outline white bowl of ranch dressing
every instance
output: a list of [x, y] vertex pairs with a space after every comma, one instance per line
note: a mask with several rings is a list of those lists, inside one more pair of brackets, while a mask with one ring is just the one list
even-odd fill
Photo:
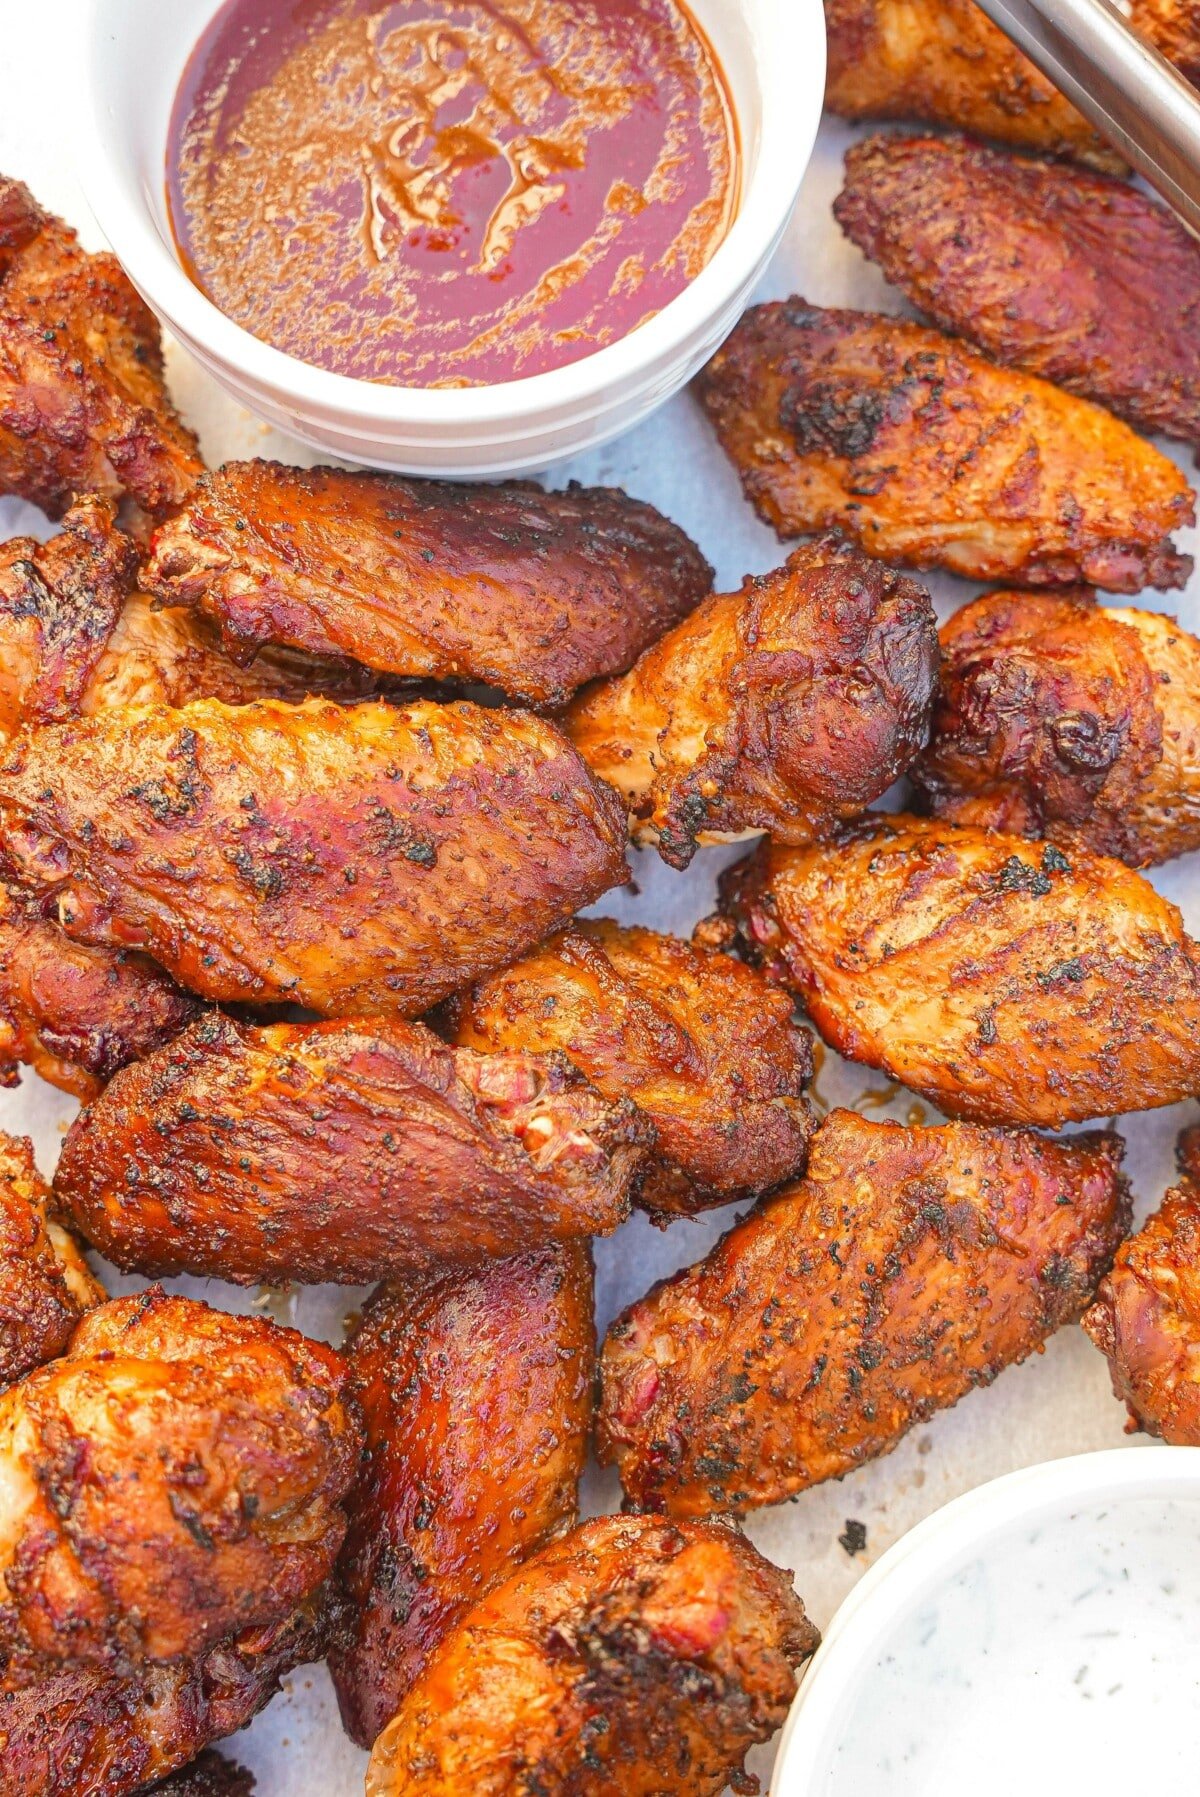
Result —
[[1086, 1790], [1100, 1794], [1144, 1788], [1172, 1797], [1200, 1792], [1200, 1448], [1149, 1446], [1090, 1454], [1037, 1466], [982, 1486], [934, 1514], [900, 1541], [866, 1574], [834, 1619], [794, 1704], [780, 1747], [770, 1797], [1036, 1797]]

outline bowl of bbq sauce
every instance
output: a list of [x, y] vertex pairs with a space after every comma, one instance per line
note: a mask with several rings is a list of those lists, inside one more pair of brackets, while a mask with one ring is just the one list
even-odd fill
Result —
[[821, 0], [170, 0], [94, 0], [86, 47], [91, 144], [85, 180], [98, 222], [147, 303], [228, 392], [266, 420], [339, 457], [411, 472], [476, 475], [536, 468], [624, 431], [681, 386], [730, 331], [785, 229], [816, 134], [825, 74]]

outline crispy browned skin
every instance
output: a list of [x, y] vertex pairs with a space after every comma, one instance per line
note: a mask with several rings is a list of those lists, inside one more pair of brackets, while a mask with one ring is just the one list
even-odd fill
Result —
[[739, 593], [712, 597], [645, 653], [626, 676], [589, 687], [566, 713], [566, 728], [594, 773], [620, 791], [630, 811], [633, 840], [654, 845], [671, 865], [687, 866], [699, 842], [766, 829], [781, 841], [809, 841], [836, 820], [859, 812], [904, 770], [924, 741], [937, 670], [936, 624], [926, 590], [868, 559], [844, 541], [831, 537], [796, 550], [781, 570], [745, 580]]
[[44, 212], [22, 184], [0, 176], [0, 491], [17, 494], [59, 517], [76, 494], [128, 495], [148, 513], [160, 517], [181, 501], [203, 466], [194, 434], [182, 424], [166, 393], [159, 327], [111, 254], [86, 255], [68, 225]]
[[763, 1559], [747, 1541], [722, 1524], [671, 1525], [646, 1517], [606, 1517], [587, 1523], [531, 1561], [468, 1615], [446, 1642], [376, 1746], [367, 1775], [367, 1797], [535, 1797], [717, 1797], [732, 1776], [741, 1791], [757, 1790], [757, 1780], [736, 1781], [748, 1747], [769, 1737], [783, 1721], [795, 1689], [795, 1671], [819, 1642], [786, 1573]]
[[58, 1220], [49, 1189], [37, 1172], [31, 1141], [0, 1133], [0, 1389], [64, 1351], [81, 1316], [90, 1306], [104, 1302], [105, 1292], [92, 1275], [74, 1239]]
[[810, 1036], [793, 1022], [791, 1002], [754, 971], [723, 955], [708, 953], [670, 936], [604, 919], [577, 920], [509, 969], [493, 975], [453, 1004], [453, 1040], [485, 1053], [507, 1050], [563, 1053], [610, 1099], [631, 1099], [653, 1123], [658, 1135], [655, 1164], [641, 1185], [641, 1203], [655, 1212], [685, 1214], [766, 1191], [802, 1169], [813, 1118], [802, 1092], [813, 1072]]
[[1200, 86], [1200, 17], [1195, 0], [1132, 0], [1129, 13], [1130, 21], [1136, 31], [1177, 67], [1182, 74], [1195, 85]]
[[982, 597], [960, 610], [942, 630], [943, 668], [932, 742], [911, 773], [926, 802], [937, 815], [972, 824], [1050, 838], [1072, 853], [1077, 843], [1141, 867], [1200, 847], [1200, 642], [1163, 613], [1095, 607], [1088, 596], [1000, 593]]
[[250, 1774], [213, 1752], [205, 1752], [192, 1766], [147, 1789], [158, 1797], [253, 1797], [256, 1783]]
[[124, 1676], [137, 1664], [193, 1658], [250, 1630], [270, 1628], [286, 1618], [324, 1583], [346, 1532], [342, 1501], [357, 1471], [363, 1438], [356, 1408], [345, 1394], [346, 1366], [334, 1351], [260, 1318], [237, 1318], [153, 1289], [93, 1309], [78, 1326], [66, 1356], [30, 1374], [0, 1397], [0, 1674], [12, 1689], [73, 1667]]
[[1167, 1105], [1200, 1090], [1200, 958], [1177, 909], [1121, 862], [1006, 835], [903, 816], [877, 817], [847, 828], [840, 841], [811, 851], [766, 845], [727, 875], [720, 900], [728, 922], [771, 975], [801, 994], [822, 1037], [846, 1057], [884, 1070], [952, 1115], [1045, 1126]]
[[203, 699], [184, 707], [119, 710], [19, 735], [0, 764], [0, 846], [24, 886], [56, 901], [63, 926], [77, 939], [144, 949], [186, 987], [217, 1002], [291, 1000], [335, 1015], [416, 1014], [529, 947], [609, 887], [627, 880], [624, 813], [615, 794], [595, 781], [560, 732], [530, 714], [465, 704], [343, 707], [315, 700], [296, 706], [266, 701], [236, 708]]
[[82, 1099], [92, 1098], [119, 1068], [148, 1054], [177, 1033], [198, 1014], [198, 1002], [175, 985], [161, 969], [143, 955], [111, 947], [92, 947], [73, 941], [52, 921], [0, 885], [0, 1085], [18, 1084], [20, 1064], [29, 1064], [42, 1078]]
[[348, 1349], [354, 1389], [367, 1419], [367, 1467], [353, 1498], [339, 1573], [349, 1614], [347, 1643], [330, 1657], [344, 1725], [358, 1744], [369, 1748], [393, 1716], [434, 1651], [468, 1608], [510, 1575], [523, 1560], [574, 1524], [591, 1423], [595, 1353], [590, 1249], [579, 1243], [428, 1280], [379, 1289]]
[[1183, 1131], [1179, 1142], [1180, 1184], [1167, 1192], [1159, 1209], [1119, 1249], [1112, 1270], [1101, 1283], [1095, 1301], [1082, 1320], [1085, 1330], [1108, 1359], [1114, 1394], [1129, 1407], [1129, 1430], [1140, 1428], [1174, 1445], [1200, 1446], [1200, 1182], [1200, 1130]]
[[560, 705], [586, 680], [621, 671], [711, 589], [713, 571], [686, 535], [651, 507], [614, 489], [572, 487], [549, 493], [529, 481], [473, 485], [397, 478], [328, 468], [306, 470], [258, 461], [229, 464], [200, 483], [181, 513], [158, 531], [144, 575], [147, 588], [167, 605], [195, 604], [220, 628], [231, 651], [244, 653], [264, 643], [285, 643], [320, 656], [345, 657], [392, 675], [490, 683], [528, 704]]
[[847, 118], [897, 118], [958, 127], [1030, 149], [1074, 157], [1103, 167], [1120, 168], [1120, 159], [1095, 130], [971, 0], [825, 0], [828, 43], [827, 108]]
[[1169, 533], [1194, 520], [1194, 494], [1174, 464], [1110, 413], [1032, 376], [1000, 367], [939, 332], [879, 314], [813, 307], [797, 298], [751, 309], [699, 378], [701, 395], [723, 446], [738, 469], [747, 498], [782, 538], [838, 526], [873, 556], [919, 568], [942, 568], [974, 579], [1061, 586], [1083, 581], [1120, 592], [1185, 585], [1193, 563], [1175, 550]]
[[1080, 1316], [1130, 1222], [1129, 1198], [1118, 1170], [1124, 1145], [1114, 1133], [1091, 1132], [1058, 1144], [1033, 1134], [958, 1124], [916, 1130], [835, 1110], [817, 1130], [805, 1179], [762, 1204], [699, 1263], [657, 1286], [612, 1324], [602, 1355], [601, 1457], [618, 1464], [626, 1494], [635, 1505], [687, 1517], [772, 1504], [894, 1448], [908, 1429], [1038, 1349], [1051, 1332]]
[[385, 1020], [248, 1027], [213, 1013], [159, 1052], [124, 1070], [72, 1125], [55, 1174], [55, 1193], [87, 1237], [118, 1265], [157, 1276], [186, 1272], [246, 1283], [277, 1280], [364, 1282], [394, 1273], [517, 1253], [545, 1242], [612, 1232], [628, 1213], [630, 1188], [644, 1163], [654, 1133], [629, 1102], [603, 1099], [561, 1056], [483, 1055], [448, 1047], [422, 1025]]
[[245, 1632], [235, 1644], [214, 1648], [200, 1659], [130, 1671], [124, 1676], [84, 1669], [67, 1670], [15, 1688], [0, 1675], [0, 1737], [3, 1741], [0, 1786], [3, 1797], [124, 1797], [190, 1761], [210, 1742], [231, 1735], [252, 1719], [277, 1691], [281, 1678], [296, 1666], [319, 1658], [325, 1650], [327, 1633], [323, 1606], [309, 1605], [274, 1627]]
[[1169, 208], [1124, 181], [1057, 163], [1019, 157], [958, 137], [880, 135], [852, 146], [846, 157], [846, 184], [833, 206], [836, 218], [850, 239], [943, 329], [966, 338], [999, 362], [1017, 366], [1104, 405], [1142, 429], [1200, 442], [1200, 247]]

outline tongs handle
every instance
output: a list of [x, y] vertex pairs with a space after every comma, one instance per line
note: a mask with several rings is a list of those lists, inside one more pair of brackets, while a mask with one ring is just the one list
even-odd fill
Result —
[[1200, 95], [1163, 56], [1137, 36], [1112, 0], [977, 0], [983, 10], [1155, 188], [1193, 231], [1200, 235]]

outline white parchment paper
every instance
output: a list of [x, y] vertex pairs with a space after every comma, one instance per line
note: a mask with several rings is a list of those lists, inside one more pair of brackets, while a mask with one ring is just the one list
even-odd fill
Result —
[[[792, 1568], [809, 1611], [823, 1627], [861, 1573], [901, 1534], [956, 1494], [1034, 1461], [1129, 1443], [1102, 1358], [1078, 1329], [1067, 1329], [1039, 1356], [911, 1434], [893, 1455], [749, 1520], [748, 1531], [764, 1553]], [[721, 590], [781, 562], [784, 553], [771, 532], [757, 522], [692, 398], [685, 392], [627, 437], [550, 471], [549, 480], [615, 483], [658, 506], [693, 534], [716, 567]], [[26, 180], [40, 200], [76, 224], [89, 248], [102, 246], [79, 189], [72, 133], [83, 0], [61, 0], [53, 7], [0, 0], [0, 170]], [[323, 1667], [294, 1673], [282, 1695], [228, 1749], [257, 1774], [261, 1797], [351, 1797], [361, 1791], [365, 1758], [342, 1734]], [[792, 223], [758, 298], [800, 293], [814, 302], [904, 311], [903, 302], [838, 231], [830, 212], [851, 130], [826, 121]], [[597, 1250], [600, 1325], [659, 1277], [701, 1256], [731, 1219], [729, 1211], [659, 1233], [637, 1217]], [[255, 454], [311, 463], [311, 452], [235, 407], [182, 351], [170, 346], [170, 376], [175, 398], [200, 435], [209, 462]], [[711, 907], [716, 875], [740, 850], [703, 851], [686, 874], [674, 873], [650, 853], [633, 856], [635, 884], [595, 909], [685, 934]], [[231, 1309], [253, 1308], [335, 1340], [362, 1293], [337, 1287], [252, 1295], [212, 1282], [184, 1281], [182, 1288]], [[1194, 1103], [1123, 1121], [1139, 1218], [1155, 1206], [1171, 1177], [1175, 1134], [1198, 1114]], [[33, 1135], [42, 1171], [50, 1174], [75, 1103], [29, 1074], [18, 1091], [0, 1091], [0, 1129]], [[824, 1104], [856, 1102], [885, 1081], [828, 1053], [816, 1085]], [[1183, 908], [1192, 931], [1200, 934], [1200, 870], [1191, 856], [1154, 873], [1155, 884]], [[0, 500], [0, 536], [50, 533], [42, 514], [13, 500]], [[1185, 595], [1145, 595], [1139, 604], [1172, 611], [1190, 629], [1200, 631], [1199, 578]], [[615, 1479], [592, 1468], [585, 1488], [588, 1511], [613, 1510], [620, 1500]], [[930, 582], [942, 617], [979, 589], [936, 576]], [[866, 1525], [867, 1548], [852, 1560], [837, 1541], [850, 1517]], [[905, 1118], [911, 1097], [872, 1102], [872, 1113]], [[749, 1761], [766, 1783], [774, 1748], [762, 1748]], [[112, 1291], [138, 1287], [105, 1272]], [[1194, 531], [1180, 538], [1182, 547], [1196, 549]]]

